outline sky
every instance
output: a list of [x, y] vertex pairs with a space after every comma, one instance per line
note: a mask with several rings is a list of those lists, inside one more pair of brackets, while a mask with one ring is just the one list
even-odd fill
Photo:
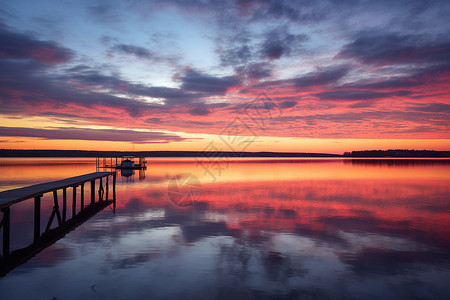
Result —
[[339, 153], [346, 151], [376, 149], [417, 149], [450, 150], [450, 1], [415, 0], [377, 1], [349, 0], [296, 1], [254, 0], [218, 1], [196, 0], [140, 1], [136, 0], [18, 1], [0, 0], [0, 149], [55, 149], [149, 151], [155, 150], [254, 151]]

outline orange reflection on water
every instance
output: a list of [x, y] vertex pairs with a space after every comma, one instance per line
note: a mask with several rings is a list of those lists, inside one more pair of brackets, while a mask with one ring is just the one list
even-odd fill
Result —
[[[225, 159], [211, 163], [204, 159], [187, 158], [174, 160], [162, 159], [149, 159], [149, 175], [158, 177], [165, 176], [173, 176], [182, 172], [192, 173], [200, 179], [204, 184], [214, 182], [270, 181], [300, 180], [313, 179], [358, 179], [395, 178], [450, 179], [449, 165], [450, 160], [440, 160], [432, 159], [420, 161], [395, 159], [376, 160], [371, 164], [371, 160], [365, 159], [308, 158], [264, 159], [259, 158]], [[443, 165], [439, 162], [448, 162]]]
[[[128, 286], [132, 286], [141, 280], [144, 271], [145, 287], [153, 283], [152, 290], [174, 282], [174, 274], [186, 275], [176, 284], [201, 285], [203, 290], [210, 289], [204, 278], [213, 278], [213, 282], [243, 282], [250, 289], [253, 282], [260, 282], [258, 289], [285, 288], [287, 283], [295, 287], [299, 284], [314, 291], [326, 288], [329, 295], [335, 295], [336, 287], [360, 285], [356, 288], [373, 291], [384, 284], [410, 291], [410, 286], [398, 286], [395, 282], [410, 282], [427, 290], [447, 292], [447, 284], [436, 281], [437, 277], [448, 278], [450, 257], [450, 204], [448, 198], [450, 193], [449, 160], [343, 160], [339, 159], [251, 160], [231, 161], [214, 182], [195, 159], [170, 160], [166, 159], [149, 159], [149, 167], [144, 176], [132, 175], [128, 177], [117, 176], [117, 207], [115, 214], [107, 208], [51, 246], [47, 255], [34, 257], [34, 262], [51, 262], [71, 274], [85, 274], [91, 272], [90, 278], [105, 278], [105, 282], [115, 278], [121, 271]], [[181, 208], [169, 200], [168, 183], [179, 174], [192, 174], [200, 179], [202, 192], [193, 206]], [[12, 209], [12, 227], [14, 236], [28, 236], [22, 240], [13, 241], [13, 247], [21, 246], [25, 241], [32, 241], [33, 202], [23, 203]], [[26, 174], [23, 184], [28, 180], [44, 180], [48, 175], [37, 171], [40, 166], [16, 165], [16, 172]], [[67, 177], [87, 167], [64, 163], [59, 166], [44, 166], [47, 171]], [[51, 194], [43, 198], [41, 225], [45, 226], [52, 207]], [[7, 182], [4, 176], [0, 171], [0, 182]], [[225, 284], [220, 288], [228, 291], [230, 285]], [[91, 164], [87, 173], [96, 171]], [[157, 282], [162, 275], [164, 285]], [[31, 274], [43, 273], [41, 268]], [[430, 270], [430, 276], [422, 270]], [[147, 276], [156, 276], [147, 280]]]
[[27, 186], [34, 184], [63, 179], [84, 174], [95, 172], [95, 158], [0, 158], [0, 191]]
[[120, 193], [119, 209], [126, 211], [128, 207], [164, 207], [176, 210], [167, 199], [166, 186], [171, 177], [179, 173], [193, 173], [201, 179], [203, 191], [195, 206], [185, 213], [201, 209], [203, 218], [211, 222], [224, 221], [229, 229], [255, 236], [261, 236], [268, 231], [284, 232], [292, 234], [309, 234], [318, 239], [325, 238], [337, 239], [344, 232], [362, 231], [385, 236], [397, 235], [408, 240], [420, 239], [439, 244], [450, 242], [449, 186], [450, 176], [448, 160], [429, 160], [425, 161], [411, 160], [350, 160], [320, 159], [280, 160], [258, 161], [254, 159], [250, 160], [229, 162], [228, 168], [218, 177], [216, 182], [212, 182], [195, 161], [170, 162], [162, 161], [151, 164], [147, 174], [147, 180], [136, 185], [124, 186]]

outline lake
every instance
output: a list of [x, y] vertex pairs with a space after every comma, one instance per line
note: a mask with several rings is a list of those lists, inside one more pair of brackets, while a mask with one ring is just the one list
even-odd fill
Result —
[[[287, 299], [448, 299], [450, 292], [450, 160], [305, 158], [297, 159], [221, 159], [201, 161], [194, 159], [160, 159], [148, 159], [148, 169], [118, 176], [116, 210], [107, 207], [26, 262], [0, 278], [0, 299]], [[95, 159], [0, 158], [0, 191], [95, 172]], [[11, 249], [26, 247], [33, 239], [33, 200], [17, 203], [11, 207]], [[51, 194], [45, 194], [42, 200], [41, 230], [45, 228], [53, 206]]]

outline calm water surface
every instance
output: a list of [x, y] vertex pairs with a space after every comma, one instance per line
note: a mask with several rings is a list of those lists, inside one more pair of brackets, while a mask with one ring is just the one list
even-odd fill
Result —
[[[227, 162], [220, 170], [214, 169], [214, 176], [192, 159], [149, 159], [149, 170], [126, 177], [118, 176], [116, 212], [108, 207], [22, 265], [0, 278], [0, 299], [192, 299], [449, 299], [450, 291], [450, 160], [377, 160], [305, 159], [273, 160], [247, 159]], [[83, 174], [96, 171], [94, 159], [0, 159], [0, 191]], [[25, 201], [11, 207], [11, 248], [16, 249], [27, 246], [33, 239], [33, 201]], [[53, 205], [50, 193], [42, 199], [41, 229], [45, 229]], [[179, 185], [188, 177], [187, 183], [178, 192], [173, 184], [179, 173]], [[90, 193], [86, 185], [86, 196]]]

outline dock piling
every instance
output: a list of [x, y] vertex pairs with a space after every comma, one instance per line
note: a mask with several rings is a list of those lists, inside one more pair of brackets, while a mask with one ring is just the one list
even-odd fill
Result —
[[84, 209], [84, 183], [81, 183], [80, 194], [80, 210], [83, 211]]
[[67, 193], [66, 188], [63, 188], [63, 201], [62, 222], [64, 223], [66, 222], [67, 208]]
[[36, 242], [40, 237], [40, 220], [41, 200], [41, 195], [39, 195], [34, 197], [34, 242]]
[[3, 217], [2, 219], [0, 228], [3, 228], [3, 251], [2, 255], [4, 259], [8, 258], [9, 257], [10, 245], [10, 207], [6, 207], [1, 210], [2, 214], [3, 212]]
[[91, 185], [91, 204], [95, 202], [95, 180], [91, 180], [93, 181], [90, 181]]
[[73, 194], [72, 209], [72, 218], [74, 218], [76, 214], [76, 190], [77, 186], [73, 186]]
[[58, 222], [58, 226], [60, 226], [62, 222], [61, 217], [60, 211], [59, 210], [59, 206], [57, 194], [57, 190], [55, 190], [54, 192], [53, 190], [54, 202], [54, 208], [53, 208], [55, 213], [57, 217]]

